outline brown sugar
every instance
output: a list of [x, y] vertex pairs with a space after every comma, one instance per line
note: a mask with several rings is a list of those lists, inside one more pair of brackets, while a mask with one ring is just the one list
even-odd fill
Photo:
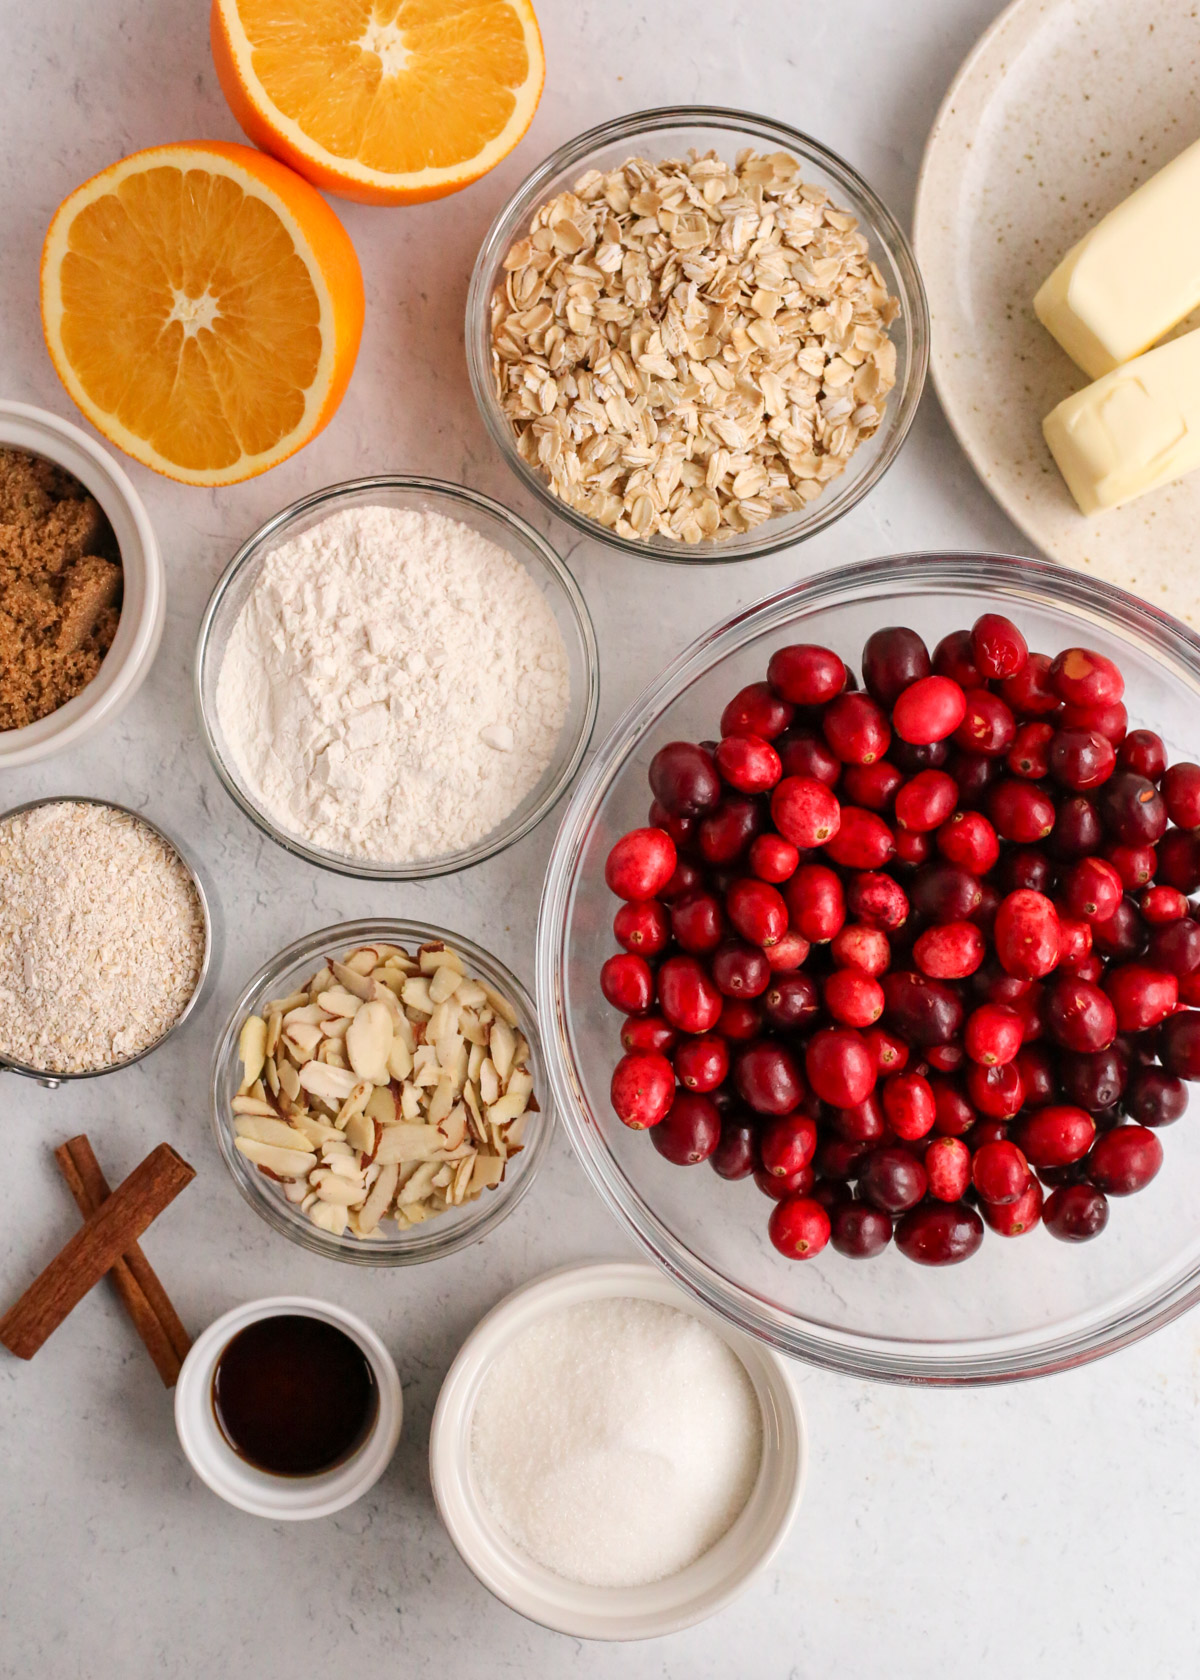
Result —
[[74, 477], [48, 459], [0, 446], [0, 730], [18, 729], [48, 715], [79, 693], [96, 674], [115, 637], [121, 608], [122, 572], [116, 538], [100, 506]]

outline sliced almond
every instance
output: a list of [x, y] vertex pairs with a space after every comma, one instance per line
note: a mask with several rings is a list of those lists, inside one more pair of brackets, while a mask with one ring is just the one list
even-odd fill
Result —
[[506, 1083], [512, 1068], [516, 1044], [516, 1035], [505, 1020], [497, 1020], [492, 1027], [490, 1035], [490, 1049], [491, 1059], [502, 1085]]
[[377, 1227], [380, 1220], [387, 1211], [396, 1190], [399, 1169], [397, 1163], [389, 1163], [382, 1167], [359, 1212], [357, 1221], [360, 1232], [369, 1233]]
[[382, 1166], [390, 1162], [429, 1161], [443, 1159], [446, 1151], [445, 1141], [439, 1131], [434, 1127], [404, 1123], [384, 1127], [375, 1158]]
[[374, 982], [369, 975], [347, 964], [332, 960], [329, 965], [333, 975], [346, 990], [363, 1001], [369, 1001], [373, 993]]
[[371, 1119], [384, 1124], [391, 1124], [400, 1118], [398, 1110], [397, 1095], [389, 1084], [388, 1086], [373, 1086], [366, 1102], [364, 1112]]
[[380, 962], [382, 953], [379, 947], [371, 946], [364, 946], [358, 948], [347, 956], [344, 966], [363, 976], [370, 976], [373, 970]]
[[317, 1165], [317, 1158], [315, 1154], [290, 1148], [285, 1148], [251, 1139], [235, 1138], [235, 1148], [255, 1165], [264, 1167], [282, 1179], [296, 1179], [305, 1177]]
[[289, 1053], [298, 1064], [303, 1064], [315, 1057], [323, 1042], [320, 1027], [302, 1023], [294, 1026], [285, 1026], [282, 1037]]
[[275, 1118], [268, 1119], [255, 1116], [239, 1116], [235, 1123], [237, 1137], [295, 1151], [311, 1152], [311, 1141], [304, 1131]]
[[351, 1066], [360, 1078], [376, 1084], [385, 1084], [389, 1078], [388, 1057], [393, 1038], [392, 1016], [383, 1002], [371, 1001], [361, 1005], [346, 1034], [346, 1053]]
[[280, 1089], [289, 1098], [294, 1102], [299, 1097], [301, 1089], [297, 1067], [289, 1060], [285, 1059], [278, 1062], [278, 1073]]
[[362, 1006], [363, 1000], [343, 986], [336, 986], [320, 993], [317, 1000], [319, 1007], [328, 1014], [353, 1018]]
[[308, 1210], [310, 1219], [317, 1226], [336, 1236], [344, 1235], [348, 1224], [348, 1213], [345, 1207], [315, 1200]]
[[[354, 1072], [322, 1062], [308, 1061], [300, 1070], [299, 1076], [301, 1087], [315, 1096], [332, 1104], [335, 1109], [351, 1094], [357, 1082]], [[327, 1042], [325, 1049], [330, 1048]]]
[[286, 1033], [299, 1026], [320, 1026], [326, 1017], [325, 1013], [314, 1000], [287, 1012], [282, 1019], [283, 1028]]
[[294, 992], [283, 998], [268, 1001], [262, 1007], [262, 1014], [267, 1017], [277, 1012], [283, 1018], [291, 1011], [306, 1004], [308, 1000], [308, 991], [307, 989]]
[[238, 1052], [243, 1068], [241, 1090], [247, 1090], [258, 1080], [263, 1069], [266, 1055], [267, 1024], [259, 1015], [250, 1015], [244, 1022], [240, 1032]]

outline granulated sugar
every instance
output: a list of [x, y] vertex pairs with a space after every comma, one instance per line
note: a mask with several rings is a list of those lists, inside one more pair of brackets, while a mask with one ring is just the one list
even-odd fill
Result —
[[674, 1575], [711, 1549], [741, 1513], [754, 1486], [762, 1454], [762, 1414], [746, 1370], [724, 1340], [689, 1314], [650, 1300], [614, 1297], [561, 1309], [540, 1319], [499, 1354], [484, 1379], [473, 1417], [472, 1457], [485, 1502], [502, 1529], [525, 1554], [566, 1579], [597, 1587], [635, 1586]]

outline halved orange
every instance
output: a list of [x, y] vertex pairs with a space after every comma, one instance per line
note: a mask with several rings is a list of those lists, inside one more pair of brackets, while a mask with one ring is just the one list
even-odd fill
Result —
[[456, 192], [496, 165], [522, 138], [536, 110], [545, 75], [542, 44], [531, 0], [212, 0], [211, 31], [215, 68], [233, 114], [250, 140], [332, 194], [377, 204], [417, 202]]
[[282, 164], [240, 144], [200, 141], [160, 146], [133, 154], [79, 186], [58, 208], [46, 236], [41, 265], [42, 317], [49, 353], [69, 394], [87, 417], [109, 440], [146, 465], [175, 479], [202, 485], [230, 484], [263, 472], [307, 443], [331, 418], [347, 387], [361, 337], [364, 303], [361, 273], [349, 236], [317, 190]]

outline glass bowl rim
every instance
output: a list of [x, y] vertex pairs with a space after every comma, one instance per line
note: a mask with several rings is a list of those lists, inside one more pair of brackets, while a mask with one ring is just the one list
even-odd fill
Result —
[[[471, 386], [484, 426], [518, 480], [551, 512], [585, 537], [641, 560], [674, 565], [725, 565], [766, 556], [808, 540], [849, 513], [886, 473], [896, 459], [915, 418], [928, 374], [931, 328], [927, 295], [911, 243], [895, 215], [849, 162], [807, 133], [759, 114], [721, 106], [685, 105], [648, 108], [599, 124], [565, 142], [524, 178], [495, 216], [480, 247], [471, 275], [465, 314], [465, 349]], [[490, 358], [485, 343], [490, 315], [491, 273], [520, 221], [527, 216], [554, 176], [583, 162], [593, 152], [612, 143], [688, 126], [754, 135], [817, 164], [870, 213], [869, 233], [885, 248], [902, 285], [910, 361], [904, 385], [895, 396], [896, 427], [842, 505], [826, 504], [826, 510], [801, 530], [782, 530], [787, 518], [766, 521], [756, 529], [765, 534], [739, 548], [714, 543], [657, 548], [618, 535], [551, 494], [540, 477], [518, 454], [509, 424], [499, 410], [492, 388]], [[824, 497], [809, 505], [819, 509]]]
[[[587, 603], [570, 570], [545, 538], [518, 515], [491, 498], [455, 482], [420, 475], [378, 474], [337, 482], [299, 498], [263, 522], [240, 545], [213, 586], [200, 621], [194, 662], [193, 699], [206, 752], [224, 789], [260, 832], [287, 852], [328, 871], [363, 880], [400, 881], [431, 879], [463, 870], [503, 852], [538, 825], [568, 789], [588, 750], [598, 714], [600, 686], [598, 641]], [[242, 790], [217, 745], [215, 725], [204, 699], [205, 674], [213, 655], [213, 626], [230, 589], [246, 568], [269, 552], [268, 545], [303, 517], [324, 508], [334, 511], [338, 501], [374, 491], [418, 492], [491, 515], [532, 549], [564, 593], [581, 647], [586, 686], [579, 729], [572, 750], [536, 805], [517, 824], [507, 820], [472, 846], [450, 854], [405, 865], [384, 865], [324, 850], [282, 830]]]
[[688, 1291], [735, 1326], [791, 1357], [853, 1377], [935, 1386], [967, 1386], [1019, 1380], [1075, 1368], [1139, 1340], [1200, 1302], [1200, 1262], [1163, 1284], [1164, 1266], [1108, 1306], [1100, 1319], [1088, 1308], [1047, 1332], [1018, 1331], [995, 1337], [922, 1344], [818, 1326], [760, 1301], [695, 1254], [663, 1223], [602, 1149], [593, 1145], [587, 1106], [568, 1051], [560, 977], [565, 960], [565, 937], [585, 831], [637, 745], [688, 685], [760, 634], [804, 621], [807, 609], [871, 599], [887, 600], [899, 583], [923, 585], [926, 593], [987, 588], [1000, 601], [1023, 597], [1048, 610], [1071, 607], [1107, 624], [1134, 629], [1186, 671], [1200, 692], [1200, 637], [1170, 614], [1112, 584], [1051, 561], [992, 552], [922, 550], [830, 568], [753, 604], [698, 636], [635, 699], [601, 742], [571, 795], [549, 860], [537, 928], [536, 993], [543, 1027], [550, 1097], [590, 1184], [643, 1250]]
[[520, 1027], [531, 1048], [535, 1063], [546, 1069], [546, 1055], [532, 996], [506, 963], [464, 935], [428, 922], [386, 917], [368, 917], [329, 925], [297, 938], [261, 965], [238, 992], [216, 1041], [209, 1080], [210, 1119], [220, 1155], [242, 1197], [273, 1230], [314, 1253], [346, 1263], [383, 1269], [438, 1260], [471, 1246], [501, 1224], [525, 1196], [545, 1158], [554, 1130], [555, 1111], [545, 1077], [537, 1094], [542, 1107], [523, 1147], [520, 1174], [477, 1199], [466, 1217], [449, 1223], [437, 1217], [399, 1237], [368, 1241], [324, 1233], [271, 1190], [259, 1190], [253, 1178], [244, 1178], [236, 1160], [232, 1131], [222, 1099], [222, 1080], [233, 1056], [251, 997], [293, 967], [332, 948], [379, 938], [399, 944], [440, 940], [460, 953], [469, 967], [491, 982], [490, 969], [518, 1014]]

